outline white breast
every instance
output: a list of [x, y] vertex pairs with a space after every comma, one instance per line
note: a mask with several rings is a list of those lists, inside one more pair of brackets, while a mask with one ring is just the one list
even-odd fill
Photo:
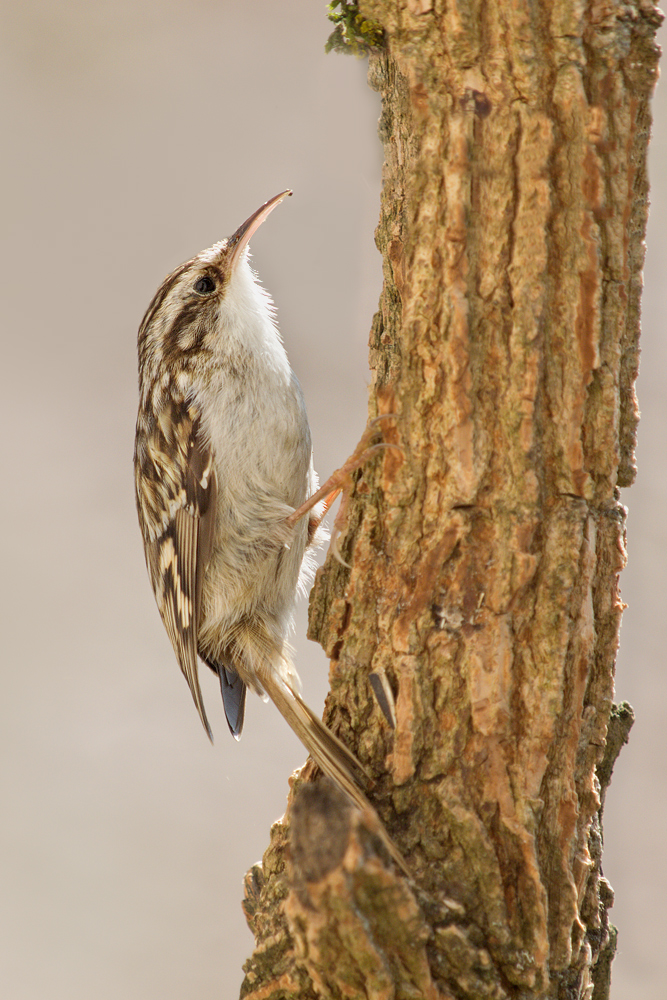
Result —
[[[203, 432], [214, 451], [218, 493], [214, 547], [204, 586], [204, 632], [223, 634], [231, 622], [260, 608], [285, 630], [288, 622], [307, 541], [307, 516], [288, 532], [284, 519], [314, 491], [316, 481], [312, 467], [310, 432], [300, 385], [290, 368], [274, 322], [270, 301], [253, 279], [249, 267], [242, 263], [224, 300], [220, 326], [220, 356], [213, 372], [209, 367], [205, 392], [194, 387], [194, 401], [201, 411]], [[215, 578], [215, 591], [209, 584]]]

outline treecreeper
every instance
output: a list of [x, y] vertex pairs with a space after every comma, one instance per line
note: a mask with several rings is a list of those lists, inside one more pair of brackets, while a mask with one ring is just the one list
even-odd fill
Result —
[[306, 590], [314, 573], [313, 551], [324, 512], [339, 489], [349, 462], [318, 491], [312, 459], [311, 435], [301, 388], [289, 365], [276, 322], [272, 300], [260, 284], [248, 261], [248, 241], [276, 206], [291, 192], [286, 190], [266, 202], [230, 236], [177, 267], [158, 287], [138, 330], [139, 403], [134, 456], [137, 507], [149, 576], [158, 608], [206, 732], [211, 737], [198, 677], [199, 658], [219, 677], [226, 718], [232, 735], [238, 739], [243, 728], [247, 688], [271, 699], [322, 770], [364, 812], [396, 862], [407, 872], [405, 863], [363, 792], [368, 780], [362, 765], [305, 703], [287, 642], [297, 590]]

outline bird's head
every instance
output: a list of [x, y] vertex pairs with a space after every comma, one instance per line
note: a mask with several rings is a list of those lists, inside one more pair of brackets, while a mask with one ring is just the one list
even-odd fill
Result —
[[244, 221], [232, 236], [215, 244], [181, 265], [165, 278], [153, 298], [140, 325], [138, 339], [140, 370], [156, 378], [159, 369], [170, 368], [177, 361], [219, 350], [226, 343], [243, 342], [249, 332], [269, 322], [273, 330], [273, 307], [269, 296], [258, 284], [248, 262], [248, 242], [272, 211], [292, 191], [286, 190], [270, 199]]

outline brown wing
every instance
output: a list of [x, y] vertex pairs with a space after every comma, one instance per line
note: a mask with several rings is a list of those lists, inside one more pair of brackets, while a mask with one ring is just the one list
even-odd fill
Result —
[[144, 432], [138, 427], [135, 460], [137, 502], [149, 574], [161, 616], [207, 734], [212, 738], [204, 707], [198, 676], [197, 637], [204, 572], [212, 549], [216, 500], [216, 484], [211, 451], [202, 442], [199, 414], [193, 404], [179, 403], [172, 399], [165, 406], [152, 427]]

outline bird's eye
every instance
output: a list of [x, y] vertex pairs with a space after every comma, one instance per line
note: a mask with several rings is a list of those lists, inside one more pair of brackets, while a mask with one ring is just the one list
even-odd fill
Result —
[[200, 295], [208, 294], [215, 290], [215, 282], [210, 276], [204, 275], [197, 280], [194, 285], [194, 290]]

